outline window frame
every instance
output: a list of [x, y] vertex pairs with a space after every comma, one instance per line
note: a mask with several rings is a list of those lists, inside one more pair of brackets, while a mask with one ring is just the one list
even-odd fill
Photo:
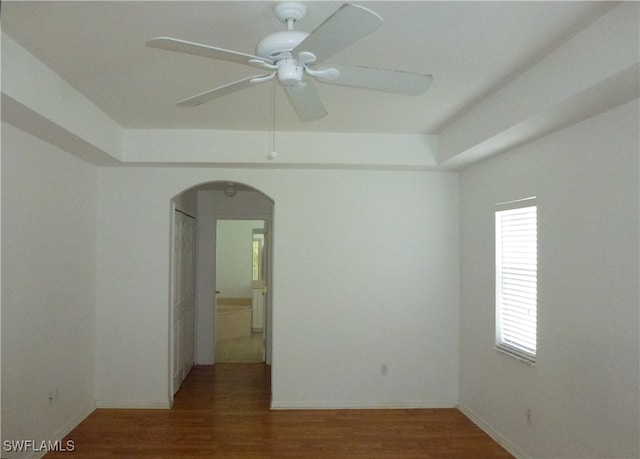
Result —
[[[524, 199], [496, 204], [494, 209], [495, 233], [495, 349], [534, 365], [537, 354], [537, 313], [538, 301], [537, 295], [538, 224], [537, 213], [538, 208], [536, 196]], [[504, 217], [526, 214], [525, 209], [533, 209], [533, 215], [524, 215], [527, 220], [522, 223], [529, 225], [524, 233], [526, 237], [525, 242], [529, 244], [524, 252], [516, 251], [511, 253], [511, 257], [506, 263], [513, 262], [513, 256], [517, 257], [517, 261], [526, 264], [526, 272], [524, 279], [520, 276], [513, 276], [513, 271], [505, 273], [503, 261], [509, 256], [505, 256], [504, 238], [505, 226], [514, 222], [504, 221]], [[504, 301], [505, 297], [513, 299], [513, 295], [509, 296], [510, 287], [504, 288], [505, 283], [527, 291], [523, 298], [512, 301]], [[510, 312], [512, 317], [523, 307], [528, 309], [521, 319], [506, 319]], [[521, 337], [517, 335], [521, 332], [513, 331], [516, 325], [525, 327]], [[531, 251], [531, 231], [533, 231], [533, 255]], [[504, 329], [508, 329], [506, 334], [513, 333], [510, 338], [505, 336]], [[530, 218], [534, 218], [532, 230]], [[531, 309], [533, 309], [533, 321], [531, 319]], [[506, 244], [514, 241], [507, 239]], [[533, 331], [530, 323], [533, 322]]]

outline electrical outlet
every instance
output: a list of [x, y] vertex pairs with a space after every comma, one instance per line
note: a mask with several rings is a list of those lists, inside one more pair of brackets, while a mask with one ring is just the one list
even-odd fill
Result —
[[380, 373], [383, 377], [384, 376], [388, 375], [388, 366], [386, 363], [382, 363], [380, 367]]

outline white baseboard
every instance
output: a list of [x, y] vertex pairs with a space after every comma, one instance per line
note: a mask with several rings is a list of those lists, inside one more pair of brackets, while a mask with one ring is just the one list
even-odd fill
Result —
[[434, 401], [430, 402], [420, 401], [403, 401], [381, 402], [355, 402], [333, 401], [299, 402], [287, 401], [271, 401], [271, 410], [309, 410], [352, 409], [425, 409], [448, 408], [457, 408], [457, 401]]
[[532, 459], [510, 441], [500, 432], [487, 422], [480, 416], [464, 404], [460, 404], [456, 407], [466, 416], [493, 439], [510, 453], [518, 459]]
[[94, 402], [84, 408], [79, 414], [64, 426], [57, 431], [53, 436], [53, 440], [59, 440], [63, 438], [67, 435], [94, 411], [96, 407]]
[[[50, 436], [49, 441], [53, 443], [61, 440], [65, 437], [85, 419], [96, 409], [94, 404], [88, 405], [62, 427], [58, 429]], [[44, 451], [33, 451], [25, 458], [29, 459], [38, 459], [43, 457], [48, 452], [43, 450]]]

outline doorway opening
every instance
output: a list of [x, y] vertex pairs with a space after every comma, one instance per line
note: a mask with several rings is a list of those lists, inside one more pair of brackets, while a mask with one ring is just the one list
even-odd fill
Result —
[[216, 326], [215, 337], [214, 358], [217, 363], [254, 363], [266, 361], [265, 330], [265, 297], [268, 290], [266, 282], [268, 267], [266, 262], [268, 245], [265, 241], [268, 237], [267, 222], [263, 220], [218, 219], [216, 226], [216, 280], [215, 320]]
[[[247, 357], [235, 357], [239, 351], [225, 350], [225, 345], [231, 343], [222, 341], [231, 337], [239, 318], [245, 336], [248, 330], [253, 346], [259, 348], [256, 361], [271, 365], [272, 319], [272, 278], [270, 274], [273, 261], [273, 225], [274, 201], [260, 190], [239, 182], [213, 181], [192, 187], [175, 196], [171, 201], [172, 212], [171, 284], [169, 377], [171, 397], [177, 392], [193, 365], [211, 365], [218, 362], [247, 361]], [[193, 239], [193, 279], [179, 275], [186, 268], [179, 266], [181, 249], [189, 253], [189, 247], [176, 248], [186, 243], [178, 234], [183, 234], [180, 222], [184, 214], [194, 218], [195, 235]], [[227, 239], [245, 240], [245, 257], [248, 261], [240, 280], [230, 283], [225, 280], [236, 268], [228, 266], [230, 258], [225, 253], [229, 251], [224, 238], [226, 233]], [[224, 312], [240, 313], [229, 321], [217, 314], [217, 304], [231, 306]], [[242, 225], [248, 239], [238, 238]], [[187, 301], [189, 288], [193, 292], [191, 302]], [[176, 284], [185, 278], [185, 285]], [[176, 298], [183, 298], [178, 306]]]

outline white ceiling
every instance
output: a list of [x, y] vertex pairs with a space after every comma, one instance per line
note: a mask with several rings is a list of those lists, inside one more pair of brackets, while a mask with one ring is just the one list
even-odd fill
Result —
[[[2, 30], [42, 61], [124, 128], [256, 130], [270, 130], [272, 126], [272, 83], [265, 83], [193, 108], [174, 107], [176, 101], [231, 81], [256, 74], [255, 69], [238, 64], [152, 49], [143, 44], [152, 37], [169, 36], [251, 54], [255, 54], [255, 44], [265, 36], [284, 27], [273, 14], [275, 2], [163, 1], [71, 1], [2, 1]], [[468, 2], [389, 1], [359, 3], [381, 14], [385, 22], [378, 30], [331, 58], [329, 62], [429, 73], [435, 77], [432, 87], [422, 96], [412, 97], [320, 84], [317, 89], [329, 113], [324, 119], [308, 123], [298, 121], [283, 92], [278, 87], [276, 105], [276, 127], [283, 131], [308, 131], [436, 134], [473, 105], [543, 57], [577, 31], [615, 5], [610, 2]], [[340, 6], [342, 2], [308, 1], [308, 15], [296, 24], [296, 29], [311, 31]]]

